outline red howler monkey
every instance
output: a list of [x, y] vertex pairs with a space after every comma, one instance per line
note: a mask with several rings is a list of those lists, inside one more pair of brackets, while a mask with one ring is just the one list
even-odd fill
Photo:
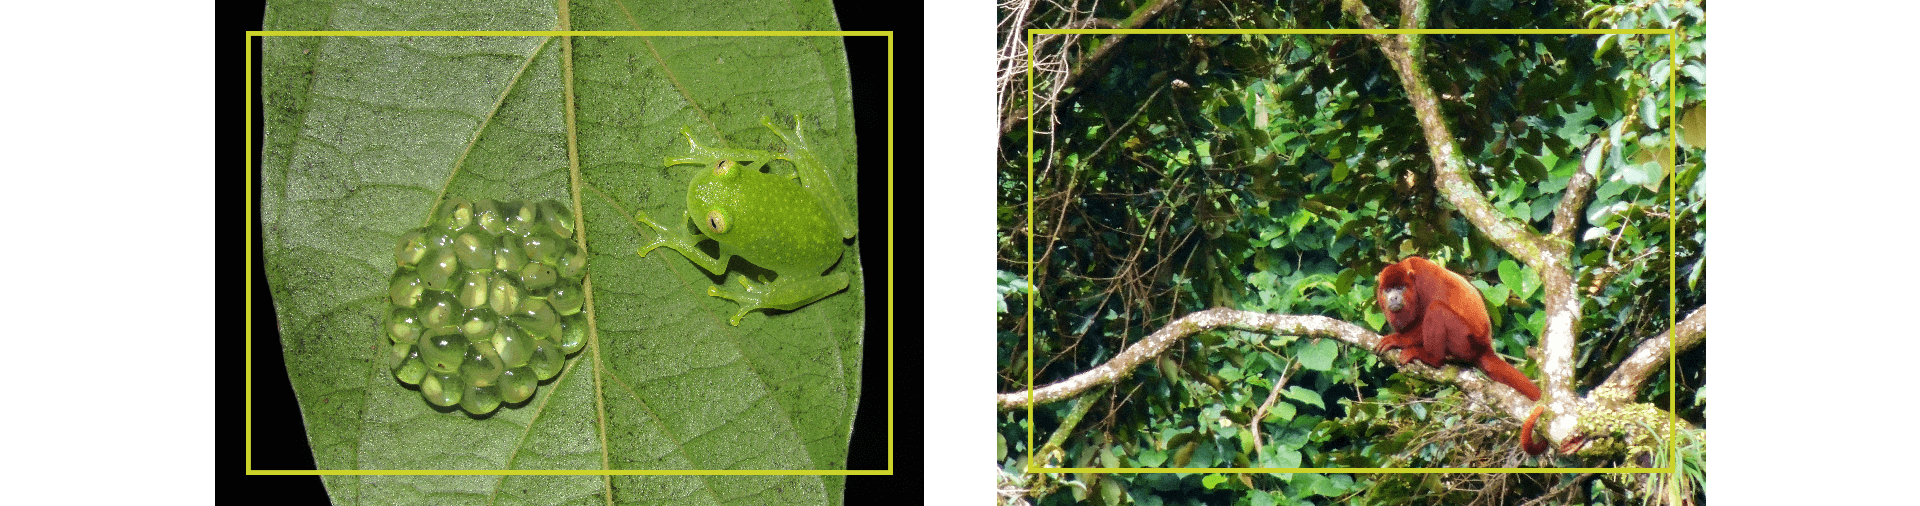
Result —
[[[1382, 338], [1377, 348], [1382, 351], [1401, 349], [1399, 364], [1417, 361], [1438, 368], [1447, 363], [1468, 364], [1483, 370], [1492, 380], [1510, 386], [1531, 400], [1538, 401], [1541, 392], [1531, 381], [1492, 350], [1489, 317], [1480, 293], [1463, 277], [1421, 257], [1412, 256], [1383, 269], [1378, 276], [1377, 299], [1395, 332]], [[1537, 406], [1523, 424], [1520, 436], [1523, 449], [1530, 455], [1541, 454], [1547, 444], [1532, 437], [1532, 428], [1543, 409]]]

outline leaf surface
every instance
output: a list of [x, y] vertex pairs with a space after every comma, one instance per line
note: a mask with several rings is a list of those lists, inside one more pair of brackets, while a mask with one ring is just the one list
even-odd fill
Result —
[[[771, 276], [747, 260], [735, 259], [725, 277], [711, 275], [669, 249], [636, 256], [637, 245], [651, 236], [631, 219], [636, 211], [683, 227], [691, 166], [667, 167], [661, 161], [686, 153], [683, 125], [702, 139], [737, 148], [768, 149], [781, 142], [758, 122], [763, 114], [788, 127], [801, 114], [808, 141], [850, 203], [856, 199], [853, 123], [844, 50], [835, 37], [272, 37], [264, 40], [262, 83], [266, 130], [260, 170], [263, 255], [290, 377], [320, 469], [684, 469], [843, 469], [859, 388], [864, 291], [856, 238], [834, 269], [853, 274], [849, 289], [793, 311], [756, 311], [735, 328], [725, 322], [739, 306], [705, 292], [737, 275]], [[587, 283], [590, 344], [526, 403], [479, 417], [434, 409], [389, 374], [379, 325], [399, 234], [425, 224], [434, 206], [450, 197], [510, 200], [555, 199], [573, 205], [590, 259]], [[407, 504], [428, 503], [840, 503], [842, 476], [329, 476], [324, 478], [335, 503]], [[492, 2], [489, 19], [467, 4], [440, 9], [379, 7], [270, 3], [268, 30], [554, 29], [553, 4]], [[718, 9], [620, 4], [570, 4], [576, 29], [730, 29], [705, 19]], [[833, 29], [831, 11], [818, 6], [803, 14], [782, 3], [763, 10], [750, 23], [794, 29]], [[623, 13], [645, 13], [662, 26], [639, 26]]]

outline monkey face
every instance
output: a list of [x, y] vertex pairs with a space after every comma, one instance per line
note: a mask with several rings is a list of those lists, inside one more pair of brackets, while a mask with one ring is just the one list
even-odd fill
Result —
[[1388, 312], [1397, 312], [1402, 310], [1405, 306], [1405, 300], [1404, 296], [1406, 288], [1405, 286], [1399, 286], [1385, 290], [1383, 300], [1386, 308]]

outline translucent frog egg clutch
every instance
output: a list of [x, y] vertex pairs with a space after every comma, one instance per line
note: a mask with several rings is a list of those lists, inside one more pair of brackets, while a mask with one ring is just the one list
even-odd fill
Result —
[[457, 406], [474, 415], [488, 414], [504, 404], [520, 403], [534, 396], [539, 382], [556, 376], [568, 357], [584, 348], [587, 328], [582, 314], [585, 298], [582, 287], [587, 257], [572, 239], [575, 227], [570, 209], [555, 200], [532, 202], [452, 199], [445, 200], [427, 226], [405, 232], [395, 248], [396, 270], [390, 282], [390, 305], [383, 326], [391, 351], [390, 368], [397, 381], [417, 387], [427, 403], [442, 407]]

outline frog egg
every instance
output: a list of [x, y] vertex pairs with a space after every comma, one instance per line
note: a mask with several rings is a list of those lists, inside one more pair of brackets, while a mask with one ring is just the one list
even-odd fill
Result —
[[425, 329], [424, 325], [411, 309], [399, 307], [391, 308], [385, 321], [387, 332], [390, 342], [402, 344], [411, 344], [417, 341]]
[[556, 313], [562, 316], [570, 316], [580, 312], [584, 303], [584, 295], [577, 281], [569, 278], [558, 279], [547, 296], [550, 305]]
[[460, 367], [460, 376], [471, 385], [482, 386], [492, 386], [505, 368], [501, 358], [490, 343], [476, 341], [468, 347], [465, 358]]
[[425, 285], [420, 279], [417, 273], [412, 270], [403, 268], [396, 272], [390, 280], [389, 300], [393, 305], [403, 307], [414, 307], [419, 301], [425, 289]]
[[495, 331], [498, 320], [497, 314], [487, 307], [483, 306], [466, 309], [458, 326], [462, 334], [470, 340], [476, 341], [489, 339]]
[[550, 265], [554, 264], [563, 251], [564, 242], [544, 234], [533, 234], [523, 238], [523, 247], [529, 261]]
[[420, 383], [421, 394], [431, 404], [444, 407], [458, 404], [462, 398], [466, 386], [457, 374], [437, 372], [426, 374]]
[[517, 236], [525, 236], [531, 234], [537, 225], [537, 206], [530, 203], [520, 203], [514, 209], [509, 211], [504, 221], [505, 227], [509, 234]]
[[565, 354], [570, 355], [577, 352], [586, 345], [586, 330], [587, 326], [581, 318], [567, 318], [562, 320], [561, 325], [559, 345]]
[[433, 292], [427, 294], [418, 308], [417, 313], [421, 323], [426, 327], [431, 328], [455, 325], [457, 317], [462, 313], [462, 309], [452, 295], [442, 292]]
[[406, 384], [413, 385], [419, 384], [428, 371], [415, 346], [411, 344], [396, 344], [391, 347], [393, 351], [390, 360], [390, 369], [396, 379]]
[[572, 211], [560, 202], [555, 200], [546, 200], [541, 203], [540, 213], [543, 222], [556, 237], [563, 238], [572, 237], [574, 228]]
[[556, 329], [557, 316], [545, 300], [537, 298], [528, 298], [523, 300], [520, 306], [512, 315], [512, 320], [531, 335], [535, 337], [551, 336]]
[[501, 397], [496, 387], [491, 385], [483, 386], [469, 384], [463, 394], [459, 403], [462, 409], [474, 415], [481, 415], [494, 411], [501, 403]]
[[474, 223], [490, 235], [498, 236], [506, 231], [504, 220], [505, 215], [501, 212], [500, 202], [490, 199], [474, 201]]
[[460, 269], [455, 252], [450, 248], [439, 248], [420, 266], [418, 272], [422, 281], [428, 289], [442, 291], [451, 290], [456, 282], [454, 276]]
[[556, 269], [562, 277], [578, 280], [584, 276], [587, 260], [585, 253], [572, 242], [564, 242], [565, 247], [563, 252], [554, 264]]
[[551, 267], [545, 264], [537, 263], [529, 263], [519, 270], [519, 280], [526, 289], [534, 293], [539, 293], [544, 289], [553, 285], [558, 278], [557, 272]]
[[558, 373], [564, 364], [565, 357], [558, 344], [553, 341], [545, 339], [535, 340], [533, 356], [528, 365], [540, 380], [548, 380]]
[[528, 264], [529, 259], [522, 246], [520, 237], [512, 235], [502, 235], [494, 252], [494, 267], [498, 270], [516, 271]]
[[472, 223], [474, 210], [472, 202], [463, 198], [455, 197], [447, 200], [443, 203], [436, 217], [436, 222], [449, 230], [463, 230]]
[[458, 302], [464, 307], [471, 308], [486, 306], [490, 283], [490, 271], [473, 271], [467, 273], [464, 280], [458, 288], [456, 294]]
[[418, 264], [425, 256], [428, 250], [427, 238], [423, 229], [412, 229], [403, 234], [396, 245], [394, 253], [397, 267], [406, 267]]
[[526, 291], [520, 286], [517, 275], [504, 271], [496, 271], [489, 277], [488, 298], [489, 305], [498, 314], [509, 314], [516, 310], [527, 295]]
[[455, 238], [452, 249], [463, 267], [470, 270], [486, 270], [494, 267], [494, 244], [490, 235], [482, 233], [464, 232]]
[[438, 373], [456, 373], [464, 360], [468, 341], [463, 335], [450, 327], [430, 329], [423, 337], [419, 346], [420, 357], [429, 368]]
[[495, 332], [491, 337], [491, 343], [503, 363], [508, 368], [525, 366], [532, 355], [534, 339], [527, 335], [516, 326], [510, 323], [497, 325]]
[[528, 367], [522, 366], [505, 369], [498, 379], [497, 386], [503, 400], [508, 403], [516, 403], [524, 401], [531, 397], [535, 392], [538, 381], [535, 377], [535, 373]]

